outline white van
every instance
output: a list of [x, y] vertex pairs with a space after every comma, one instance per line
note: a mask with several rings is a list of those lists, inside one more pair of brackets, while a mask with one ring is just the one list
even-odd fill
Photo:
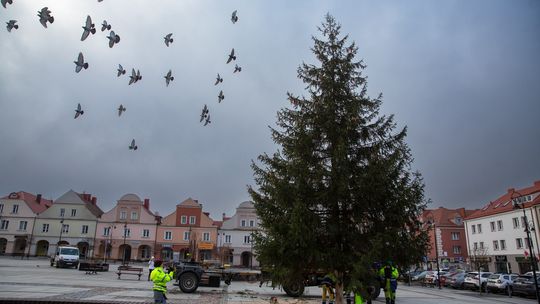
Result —
[[50, 266], [56, 266], [57, 268], [62, 267], [73, 267], [77, 268], [79, 264], [79, 250], [77, 247], [61, 246], [57, 248], [55, 255], [51, 259]]

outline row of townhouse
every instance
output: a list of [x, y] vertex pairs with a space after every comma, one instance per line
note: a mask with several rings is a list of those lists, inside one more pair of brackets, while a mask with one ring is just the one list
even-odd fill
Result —
[[539, 256], [539, 232], [537, 227], [540, 227], [540, 181], [535, 181], [532, 186], [518, 189], [510, 188], [505, 193], [494, 200], [489, 202], [482, 208], [465, 219], [465, 228], [467, 240], [467, 247], [470, 254], [470, 264], [476, 268], [481, 267], [484, 271], [518, 273], [523, 273], [532, 270], [531, 255], [537, 264]]
[[0, 199], [0, 254], [28, 256], [52, 256], [59, 245], [77, 245], [83, 258], [126, 260], [147, 260], [153, 255], [167, 260], [193, 258], [197, 260], [215, 260], [235, 266], [258, 267], [258, 262], [254, 257], [251, 234], [258, 229], [258, 219], [252, 202], [242, 202], [232, 217], [223, 216], [221, 221], [213, 221], [207, 212], [203, 212], [201, 203], [190, 198], [177, 205], [172, 213], [164, 217], [150, 211], [150, 199], [141, 200], [136, 194], [127, 194], [121, 197], [110, 211], [104, 213], [97, 205], [97, 199], [90, 194], [80, 194], [70, 190], [54, 201], [44, 199], [39, 195], [35, 195], [25, 192], [14, 192]]

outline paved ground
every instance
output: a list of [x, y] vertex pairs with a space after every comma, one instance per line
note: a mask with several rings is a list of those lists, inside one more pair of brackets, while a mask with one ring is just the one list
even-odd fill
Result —
[[[66, 301], [80, 301], [100, 303], [152, 303], [151, 283], [145, 280], [138, 281], [136, 277], [129, 277], [118, 280], [114, 270], [118, 265], [112, 264], [110, 272], [101, 272], [96, 275], [86, 275], [85, 272], [72, 269], [60, 269], [49, 267], [48, 260], [38, 259], [22, 260], [10, 257], [0, 257], [0, 302], [7, 303], [9, 299], [22, 299], [48, 301], [50, 303]], [[175, 286], [169, 284], [168, 303], [189, 304], [193, 303], [246, 304], [256, 304], [269, 303], [269, 298], [275, 295], [280, 303], [301, 304], [313, 304], [320, 303], [320, 290], [316, 287], [307, 288], [305, 294], [302, 298], [294, 299], [288, 297], [280, 289], [267, 286], [260, 288], [257, 283], [239, 282], [233, 282], [230, 286], [224, 284], [219, 288], [199, 288], [194, 294], [184, 294]], [[500, 295], [485, 294], [481, 296], [471, 291], [460, 291], [448, 289], [439, 290], [435, 288], [402, 285], [398, 286], [397, 303], [402, 304], [424, 303], [435, 304], [461, 303], [474, 304], [509, 304], [536, 303], [536, 300], [519, 298], [515, 297], [511, 298]], [[384, 299], [379, 299], [373, 303], [384, 303]]]

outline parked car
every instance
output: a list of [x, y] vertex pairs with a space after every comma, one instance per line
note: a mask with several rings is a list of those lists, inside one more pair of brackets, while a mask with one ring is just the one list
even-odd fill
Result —
[[464, 288], [466, 289], [470, 289], [474, 290], [479, 288], [479, 282], [482, 289], [483, 290], [485, 290], [487, 286], [487, 281], [489, 277], [489, 276], [493, 274], [492, 272], [480, 272], [480, 283], [479, 281], [478, 272], [469, 272], [466, 276], [464, 280]]
[[424, 271], [412, 277], [412, 281], [418, 281], [423, 282], [423, 281], [425, 277], [428, 272], [429, 271]]
[[493, 274], [488, 278], [487, 283], [487, 290], [491, 292], [504, 292], [509, 295], [512, 294], [512, 290], [513, 280], [517, 278], [519, 274]]
[[448, 282], [450, 278], [460, 273], [463, 273], [463, 271], [451, 271], [441, 276], [441, 285], [446, 287], [447, 285], [448, 287]]
[[[521, 275], [519, 276], [513, 280], [512, 289], [512, 293], [518, 295], [531, 296], [535, 296], [536, 290], [534, 286], [534, 277], [531, 275]], [[537, 281], [540, 282], [540, 275], [537, 275]], [[539, 287], [540, 289], [540, 285], [539, 283]]]
[[448, 279], [447, 280], [447, 285], [455, 289], [464, 289], [464, 280], [467, 273], [463, 272], [453, 275]]
[[402, 274], [400, 274], [401, 280], [408, 282], [410, 277], [411, 281], [414, 280], [413, 277], [418, 275], [422, 273], [424, 271], [422, 270], [416, 270], [412, 271], [413, 270], [405, 272]]
[[439, 276], [441, 277], [445, 275], [448, 272], [440, 271], [438, 275], [437, 271], [431, 271], [427, 273], [424, 279], [424, 284], [433, 286], [437, 286], [438, 284]]

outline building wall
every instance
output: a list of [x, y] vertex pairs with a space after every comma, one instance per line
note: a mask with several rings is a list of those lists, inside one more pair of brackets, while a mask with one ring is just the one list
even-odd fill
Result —
[[[14, 199], [0, 199], [0, 204], [3, 205], [1, 214], [0, 215], [0, 221], [9, 221], [7, 229], [0, 229], [0, 239], [5, 239], [6, 241], [5, 248], [0, 248], [0, 254], [12, 255], [27, 254], [28, 252], [28, 245], [31, 241], [32, 237], [32, 229], [34, 225], [36, 215], [24, 200]], [[26, 222], [26, 228], [21, 227], [21, 222]], [[15, 205], [17, 207], [16, 213], [13, 213]]]

